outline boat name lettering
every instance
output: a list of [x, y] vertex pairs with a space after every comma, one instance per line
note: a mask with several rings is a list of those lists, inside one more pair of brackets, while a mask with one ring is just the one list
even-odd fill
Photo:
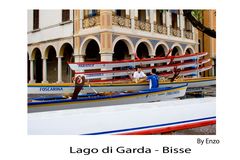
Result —
[[167, 92], [167, 95], [171, 95], [180, 93], [180, 91], [176, 91], [172, 92]]
[[92, 74], [86, 75], [89, 77], [101, 76], [105, 75], [102, 73], [98, 73], [96, 74]]
[[63, 91], [63, 88], [61, 87], [40, 87], [40, 91]]
[[78, 64], [78, 67], [94, 67], [94, 64]]

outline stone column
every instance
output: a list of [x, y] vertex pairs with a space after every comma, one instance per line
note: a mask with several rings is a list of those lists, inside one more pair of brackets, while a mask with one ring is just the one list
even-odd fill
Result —
[[163, 25], [166, 25], [166, 12], [168, 11], [163, 11], [162, 15], [163, 21]]
[[166, 13], [166, 23], [167, 31], [167, 35], [170, 35], [170, 31], [171, 19], [171, 13], [172, 12], [168, 11]]
[[[150, 56], [150, 58], [154, 58], [154, 54], [156, 53], [152, 53]], [[151, 62], [150, 66], [154, 66], [153, 62], [152, 64]]]
[[180, 23], [179, 21], [180, 26], [181, 36], [183, 39], [184, 35], [184, 31], [185, 25], [184, 27], [185, 23], [185, 20], [183, 15], [183, 11], [181, 10], [180, 9], [180, 13], [179, 17], [180, 15], [179, 19]]
[[149, 14], [150, 10], [145, 10], [146, 14], [146, 22], [150, 22], [150, 12]]
[[[112, 32], [107, 31], [105, 32], [101, 32], [100, 35], [101, 48], [100, 53], [101, 57], [101, 61], [104, 60], [110, 60], [110, 62], [112, 58], [107, 58], [105, 58], [106, 55], [104, 54], [107, 54], [107, 57], [110, 55], [112, 56], [113, 52], [112, 43]], [[100, 13], [100, 25], [101, 29], [112, 29], [112, 11], [110, 10], [101, 10]]]
[[177, 28], [180, 28], [180, 16], [181, 15], [177, 14]]
[[131, 25], [131, 29], [134, 30], [135, 28], [135, 18], [134, 20], [135, 14], [135, 10], [131, 10], [130, 13]]
[[134, 10], [134, 17], [137, 18], [138, 18], [138, 10]]
[[[72, 55], [79, 55], [80, 53], [80, 36], [74, 36], [73, 38], [74, 42], [73, 51], [74, 49], [74, 54]], [[77, 62], [77, 61], [76, 60], [76, 62]]]
[[[154, 32], [154, 20], [156, 20], [156, 10], [150, 10], [150, 24], [151, 24], [151, 32]], [[154, 11], [155, 11], [155, 12]], [[155, 14], [154, 13], [155, 13]], [[154, 16], [155, 15], [155, 16]]]
[[84, 59], [85, 55], [76, 54], [72, 55], [74, 56], [74, 62], [84, 62]]
[[[113, 52], [112, 39], [112, 32], [107, 31], [105, 32], [101, 32], [100, 35], [100, 40], [101, 46], [100, 53], [99, 53], [101, 57], [101, 61], [112, 61]], [[112, 28], [112, 10], [101, 10], [100, 13], [100, 28], [102, 29], [106, 29], [111, 30]], [[111, 70], [110, 68], [108, 69], [101, 69], [102, 71], [105, 70]], [[102, 78], [105, 79], [107, 78]]]
[[47, 78], [47, 59], [45, 58], [41, 59], [43, 60], [43, 79], [42, 83], [48, 83]]
[[30, 60], [30, 79], [29, 83], [35, 83], [34, 76], [34, 63], [33, 65], [34, 61], [33, 63], [34, 60]]
[[62, 78], [62, 56], [57, 57], [58, 59], [58, 79], [57, 83], [63, 83]]
[[192, 24], [192, 30], [193, 40], [197, 41], [198, 43], [198, 38], [197, 35], [198, 37], [198, 33], [197, 29], [194, 28]]
[[130, 10], [125, 9], [127, 10], [125, 10], [126, 16], [126, 18], [130, 18]]
[[80, 30], [83, 29], [83, 24], [84, 14], [83, 10], [80, 10], [79, 13], [80, 24], [79, 25]]
[[134, 54], [131, 54], [131, 60], [134, 60], [135, 58]]
[[100, 53], [101, 57], [101, 61], [112, 61], [112, 57], [113, 53]]

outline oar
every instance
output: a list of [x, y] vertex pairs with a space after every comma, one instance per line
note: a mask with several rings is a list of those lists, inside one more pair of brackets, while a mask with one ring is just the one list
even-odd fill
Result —
[[98, 93], [95, 89], [91, 87], [90, 82], [88, 79], [88, 84], [89, 88], [91, 88], [97, 95]]
[[168, 57], [169, 56], [173, 49], [169, 49], [169, 50], [166, 56], [164, 57]]
[[173, 73], [174, 71], [174, 76], [171, 78], [170, 79], [171, 83], [172, 82], [177, 78], [181, 71], [181, 69], [177, 69], [177, 67], [174, 67]]

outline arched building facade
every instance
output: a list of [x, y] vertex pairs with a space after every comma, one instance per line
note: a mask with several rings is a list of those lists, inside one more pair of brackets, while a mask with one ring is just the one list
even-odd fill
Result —
[[[39, 23], [39, 28], [32, 29], [33, 22], [29, 22], [28, 27], [28, 35], [29, 39], [28, 46], [28, 62], [29, 70], [28, 83], [55, 83], [70, 82], [73, 74], [66, 62], [104, 61], [109, 61], [129, 59], [134, 59], [136, 54], [139, 58], [162, 57], [166, 56], [170, 49], [172, 49], [171, 55], [178, 55], [191, 54], [197, 52], [197, 42], [196, 38], [197, 32], [193, 27], [190, 33], [185, 30], [185, 19], [181, 10], [177, 12], [173, 10], [164, 11], [158, 10], [76, 10], [69, 10], [69, 19], [58, 22], [53, 17], [49, 18], [56, 23], [54, 28], [49, 29], [49, 24], [42, 25], [47, 22]], [[34, 10], [28, 12], [30, 19], [34, 20]], [[44, 10], [40, 10], [39, 14], [43, 16], [46, 14]], [[61, 10], [51, 12], [58, 12], [59, 17], [63, 16]], [[38, 39], [39, 35], [46, 38]], [[175, 17], [173, 23], [171, 16]], [[52, 35], [53, 29], [56, 35]], [[171, 27], [174, 22], [174, 28]]]

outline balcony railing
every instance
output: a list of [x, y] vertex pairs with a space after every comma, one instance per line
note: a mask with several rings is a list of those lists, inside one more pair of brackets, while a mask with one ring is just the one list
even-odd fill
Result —
[[193, 39], [193, 35], [192, 31], [190, 31], [184, 30], [184, 37], [188, 39]]
[[100, 16], [92, 16], [94, 17], [90, 17], [83, 19], [83, 27], [84, 29], [94, 27], [100, 25]]
[[144, 22], [136, 20], [135, 23], [135, 29], [146, 31], [150, 32], [151, 30], [151, 24], [148, 22]]
[[178, 28], [174, 28], [170, 27], [170, 34], [173, 36], [177, 37], [181, 37], [181, 30]]
[[161, 34], [165, 34], [166, 36], [167, 32], [167, 27], [164, 25], [159, 25], [155, 24], [154, 27], [154, 32], [160, 33]]
[[112, 19], [112, 23], [113, 25], [117, 25], [121, 27], [131, 28], [131, 20], [129, 18], [118, 16], [113, 16]]

